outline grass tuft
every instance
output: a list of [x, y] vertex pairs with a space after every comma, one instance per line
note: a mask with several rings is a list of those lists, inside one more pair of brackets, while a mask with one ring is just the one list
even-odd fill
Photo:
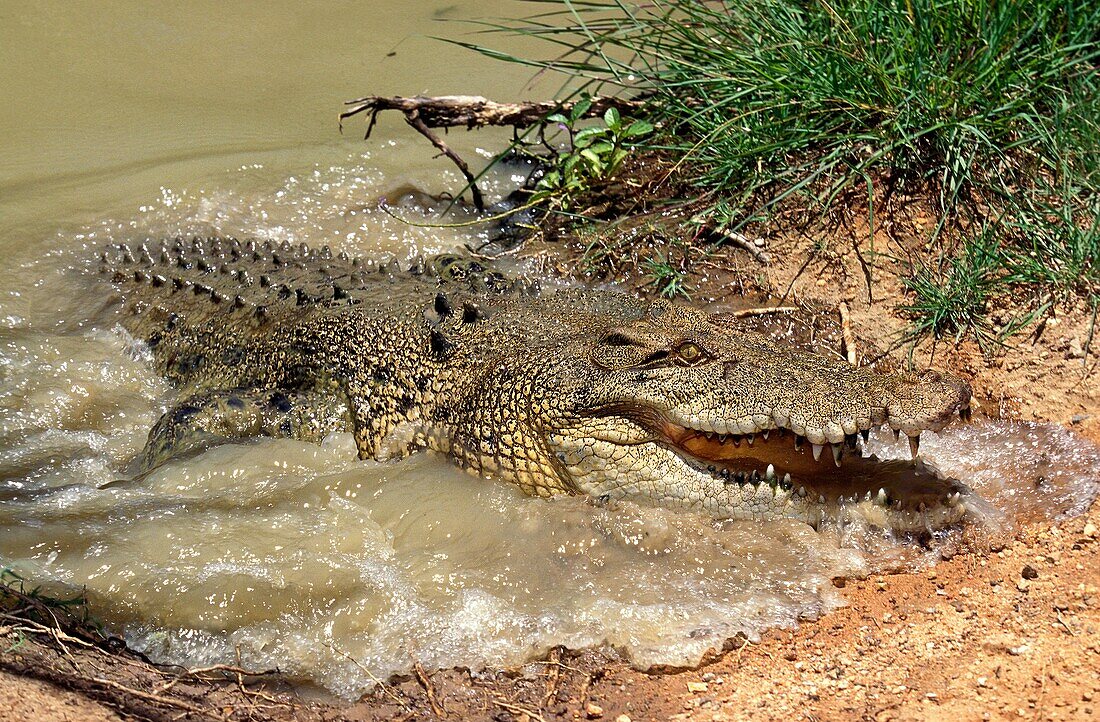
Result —
[[957, 341], [969, 332], [984, 346], [996, 340], [996, 336], [986, 319], [988, 304], [1002, 282], [1004, 260], [993, 233], [988, 227], [972, 239], [967, 240], [959, 254], [938, 267], [920, 264], [911, 276], [902, 282], [912, 295], [912, 301], [898, 308], [912, 319], [908, 334], [912, 339], [927, 334], [937, 338], [952, 337]]

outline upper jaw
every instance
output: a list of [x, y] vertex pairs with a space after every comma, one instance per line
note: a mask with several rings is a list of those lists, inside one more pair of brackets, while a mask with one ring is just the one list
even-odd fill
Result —
[[884, 378], [881, 388], [864, 389], [865, 401], [849, 404], [831, 404], [832, 409], [821, 412], [799, 410], [794, 403], [777, 402], [768, 409], [760, 408], [752, 412], [733, 412], [721, 409], [698, 411], [680, 406], [664, 409], [660, 413], [672, 424], [704, 433], [723, 435], [743, 435], [764, 433], [776, 429], [786, 430], [815, 445], [851, 443], [856, 433], [865, 436], [872, 430], [887, 425], [895, 434], [904, 433], [910, 437], [915, 457], [920, 434], [927, 430], [938, 432], [957, 416], [968, 422], [970, 418], [971, 388], [960, 379], [936, 372], [926, 372], [922, 375], [900, 374]]

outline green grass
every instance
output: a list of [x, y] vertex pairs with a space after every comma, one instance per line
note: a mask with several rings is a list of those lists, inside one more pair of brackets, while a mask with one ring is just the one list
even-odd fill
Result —
[[[574, 79], [569, 92], [647, 94], [646, 120], [662, 128], [662, 148], [673, 153], [708, 205], [715, 228], [765, 220], [782, 204], [795, 203], [824, 212], [841, 197], [860, 192], [872, 206], [887, 188], [926, 199], [940, 216], [931, 240], [959, 250], [930, 267], [916, 266], [910, 285], [917, 327], [942, 335], [977, 326], [983, 314], [976, 300], [1023, 287], [1034, 303], [1080, 293], [1095, 301], [1100, 291], [1100, 244], [1096, 200], [1100, 177], [1100, 7], [1094, 0], [728, 0], [724, 2], [661, 0], [636, 6], [616, 0], [533, 0], [539, 11], [527, 18], [489, 27], [544, 40], [554, 48], [542, 61], [505, 55], [471, 43], [467, 46], [506, 60], [563, 71]], [[978, 237], [966, 238], [965, 228], [982, 228]]]
[[974, 238], [966, 240], [960, 253], [949, 259], [940, 268], [919, 263], [912, 275], [903, 282], [911, 294], [911, 301], [900, 306], [900, 310], [908, 315], [912, 321], [908, 335], [915, 338], [927, 333], [939, 339], [951, 335], [957, 340], [971, 332], [983, 346], [996, 340], [997, 335], [986, 320], [988, 305], [1000, 286], [1004, 270], [1004, 261], [994, 233], [987, 227]]

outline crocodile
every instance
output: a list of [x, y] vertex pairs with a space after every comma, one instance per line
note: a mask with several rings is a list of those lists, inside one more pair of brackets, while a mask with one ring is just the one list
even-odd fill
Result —
[[[964, 521], [973, 491], [918, 458], [920, 433], [970, 416], [970, 386], [959, 377], [933, 370], [883, 373], [810, 352], [740, 328], [731, 314], [713, 313], [666, 300], [646, 300], [618, 291], [568, 287], [540, 290], [538, 282], [521, 275], [513, 278], [471, 257], [419, 258], [408, 267], [333, 254], [330, 249], [224, 238], [195, 238], [108, 247], [98, 260], [99, 271], [112, 285], [112, 303], [122, 326], [151, 349], [156, 368], [178, 389], [178, 399], [155, 424], [137, 465], [144, 470], [215, 443], [264, 436], [319, 441], [336, 430], [352, 434], [360, 459], [390, 460], [423, 449], [435, 450], [475, 475], [514, 483], [530, 495], [582, 494], [599, 501], [627, 498], [739, 519], [798, 518], [814, 525], [855, 520], [896, 532], [932, 531]], [[881, 460], [863, 450], [869, 433], [880, 426], [909, 437], [913, 459]]]

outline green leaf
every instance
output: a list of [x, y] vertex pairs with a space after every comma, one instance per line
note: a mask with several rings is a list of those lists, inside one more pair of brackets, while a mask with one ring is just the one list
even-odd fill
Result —
[[609, 163], [608, 161], [609, 172], [612, 172], [619, 167], [630, 152], [624, 149], [619, 149], [612, 153]]
[[566, 116], [560, 113], [555, 113], [546, 117], [546, 123], [559, 123], [569, 125], [570, 121]]
[[580, 155], [584, 158], [590, 161], [594, 169], [598, 172], [603, 167], [603, 162], [600, 156], [592, 149], [585, 149], [580, 152]]
[[541, 188], [552, 188], [560, 183], [561, 175], [558, 171], [550, 171], [544, 175], [542, 179], [538, 183], [536, 187]]
[[621, 127], [621, 120], [619, 112], [616, 108], [612, 107], [604, 113], [604, 121], [609, 128], [618, 131]]
[[614, 149], [614, 145], [612, 143], [605, 141], [601, 141], [590, 146], [590, 149], [594, 152], [601, 155], [608, 153]]
[[590, 110], [592, 103], [591, 99], [586, 97], [576, 102], [570, 113], [570, 119], [574, 122], [584, 117], [586, 113]]
[[575, 148], [585, 148], [598, 138], [606, 134], [607, 129], [598, 127], [589, 127], [578, 131], [574, 137], [573, 142]]
[[622, 138], [635, 138], [650, 134], [656, 129], [650, 122], [639, 120], [632, 123], [622, 134]]

